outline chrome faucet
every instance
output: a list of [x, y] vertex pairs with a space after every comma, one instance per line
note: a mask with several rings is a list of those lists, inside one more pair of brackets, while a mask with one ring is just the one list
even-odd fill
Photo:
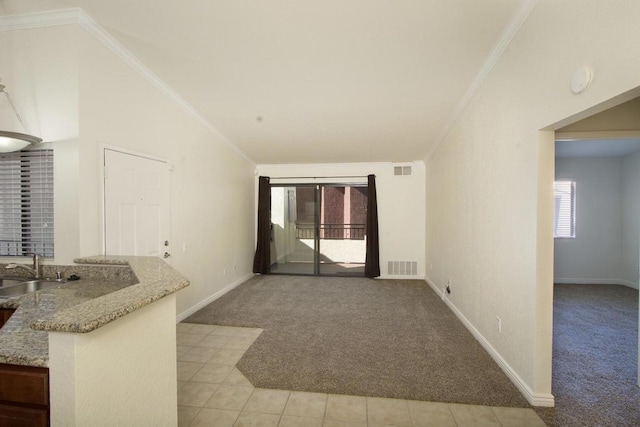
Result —
[[40, 258], [39, 254], [31, 253], [33, 262], [32, 267], [22, 264], [10, 263], [4, 268], [8, 269], [12, 269], [19, 268], [27, 271], [33, 275], [37, 279], [41, 278], [41, 273]]

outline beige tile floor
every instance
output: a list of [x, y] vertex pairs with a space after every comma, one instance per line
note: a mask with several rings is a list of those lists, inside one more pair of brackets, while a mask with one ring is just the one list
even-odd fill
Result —
[[177, 327], [178, 417], [180, 426], [235, 426], [313, 427], [452, 426], [541, 426], [545, 425], [532, 409], [490, 407], [404, 400], [265, 389], [255, 388], [234, 365], [263, 330], [259, 329], [180, 323]]

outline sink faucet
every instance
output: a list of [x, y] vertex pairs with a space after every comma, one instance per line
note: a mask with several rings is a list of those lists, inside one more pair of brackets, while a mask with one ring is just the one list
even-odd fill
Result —
[[33, 275], [35, 279], [41, 278], [40, 258], [39, 254], [31, 253], [33, 262], [32, 267], [22, 264], [10, 263], [4, 268], [8, 269], [12, 269], [19, 268], [27, 271]]

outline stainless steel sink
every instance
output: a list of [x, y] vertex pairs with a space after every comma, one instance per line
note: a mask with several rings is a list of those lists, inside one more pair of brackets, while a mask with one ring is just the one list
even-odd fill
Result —
[[19, 284], [24, 282], [29, 279], [28, 278], [20, 277], [3, 277], [5, 278], [0, 278], [0, 288], [2, 288]]
[[14, 282], [13, 284], [4, 284], [0, 289], [0, 299], [4, 299], [19, 296], [38, 291], [57, 287], [65, 283], [63, 281], [43, 279], [36, 279], [28, 280], [22, 279], [20, 282], [15, 279], [0, 279], [4, 281], [7, 280]]

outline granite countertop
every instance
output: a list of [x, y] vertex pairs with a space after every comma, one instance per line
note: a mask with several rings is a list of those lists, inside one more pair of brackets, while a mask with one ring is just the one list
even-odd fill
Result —
[[188, 280], [158, 257], [111, 256], [97, 256], [73, 260], [78, 264], [96, 266], [112, 266], [129, 267], [134, 276], [134, 280], [117, 280], [109, 277], [99, 278], [92, 277], [62, 284], [58, 287], [29, 294], [17, 298], [0, 300], [0, 308], [13, 308], [17, 310], [0, 330], [0, 363], [44, 367], [48, 366], [48, 332], [52, 331], [78, 333], [88, 333], [189, 285]]

